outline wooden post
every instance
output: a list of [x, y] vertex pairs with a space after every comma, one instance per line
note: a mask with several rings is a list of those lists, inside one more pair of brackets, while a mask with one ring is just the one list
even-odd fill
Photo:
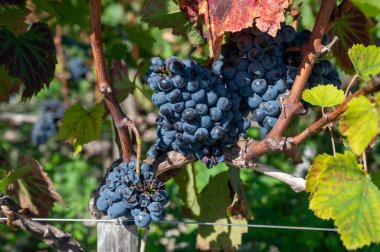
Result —
[[128, 225], [124, 222], [121, 223], [117, 222], [101, 222], [97, 224], [97, 252], [138, 252], [138, 240], [137, 225]]

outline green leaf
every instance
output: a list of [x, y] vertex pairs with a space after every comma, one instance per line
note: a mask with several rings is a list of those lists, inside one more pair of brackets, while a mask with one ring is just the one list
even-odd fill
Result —
[[360, 45], [354, 45], [348, 52], [350, 59], [354, 66], [356, 72], [361, 75], [364, 80], [366, 81], [370, 80], [370, 75], [377, 75], [380, 71], [380, 48], [373, 45], [367, 47]]
[[188, 164], [185, 169], [181, 169], [180, 173], [174, 178], [176, 182], [179, 186], [179, 190], [178, 195], [184, 205], [184, 210], [190, 210], [191, 214], [194, 216], [199, 216], [200, 212], [200, 209], [198, 199], [198, 194], [196, 186], [195, 173], [195, 168], [193, 171], [193, 165], [195, 164]]
[[194, 28], [192, 23], [188, 21], [184, 15], [181, 11], [177, 1], [173, 0], [148, 0], [144, 6], [142, 12], [142, 21], [147, 22], [151, 26], [155, 26], [161, 29], [168, 28], [172, 28], [175, 35], [181, 35], [188, 38], [192, 44], [200, 44], [203, 40], [201, 37], [199, 32]]
[[[199, 196], [200, 215], [198, 220], [204, 222], [230, 223], [243, 224], [247, 224], [246, 219], [235, 219], [228, 216], [226, 211], [230, 204], [230, 193], [228, 183], [228, 172], [222, 172], [211, 178], [208, 184], [204, 187]], [[238, 245], [240, 245], [242, 241], [242, 235], [248, 231], [247, 227], [240, 227], [214, 226], [202, 225], [198, 227], [197, 246], [200, 250], [225, 251], [232, 251], [237, 249]]]
[[29, 98], [35, 94], [50, 83], [54, 76], [56, 59], [56, 51], [53, 39], [49, 27], [43, 23], [34, 23], [31, 27], [28, 32], [17, 36], [4, 27], [0, 27], [0, 42], [0, 65], [4, 65], [9, 74], [20, 79], [23, 83], [25, 87], [23, 94], [23, 98]]
[[374, 184], [380, 189], [380, 170], [376, 171], [375, 173], [371, 174], [371, 178]]
[[348, 108], [343, 117], [339, 122], [339, 129], [340, 133], [348, 138], [349, 145], [355, 154], [360, 155], [363, 151], [368, 145], [375, 136], [380, 133], [380, 104], [374, 104], [370, 101], [364, 96], [360, 96], [352, 99], [348, 104]]
[[28, 25], [26, 21], [26, 16], [30, 14], [30, 10], [25, 7], [25, 1], [18, 1], [20, 2], [13, 1], [9, 1], [11, 2], [4, 5], [0, 4], [0, 26], [4, 26], [8, 29], [14, 33], [24, 33], [27, 31]]
[[316, 106], [325, 107], [332, 107], [341, 104], [344, 100], [345, 96], [343, 90], [340, 89], [330, 84], [328, 85], [319, 85], [311, 89], [307, 89], [303, 92], [302, 97], [302, 99], [311, 104]]
[[30, 166], [26, 166], [18, 169], [16, 169], [7, 174], [6, 177], [0, 180], [0, 190], [4, 189], [5, 187], [19, 179], [23, 177], [32, 170]]
[[103, 120], [103, 116], [105, 109], [102, 104], [98, 103], [96, 106], [89, 111], [86, 111], [81, 105], [77, 104], [72, 106], [68, 108], [64, 115], [61, 126], [59, 131], [61, 138], [69, 140], [72, 144], [76, 147], [97, 139], [99, 136]]
[[56, 1], [36, 0], [32, 0], [36, 6], [38, 10], [42, 10], [49, 14], [50, 19], [54, 22], [58, 22], [59, 24], [66, 25], [72, 25], [76, 24], [82, 29], [89, 31], [90, 18], [89, 11], [88, 1], [72, 0]]
[[[368, 175], [363, 170], [361, 165], [357, 163], [356, 155], [348, 151], [343, 154], [336, 154], [336, 156], [331, 156], [326, 154], [317, 156], [309, 171], [309, 175], [314, 174], [306, 178], [309, 183], [307, 191], [312, 193], [310, 197], [310, 209], [319, 217], [323, 219], [333, 219], [345, 247], [350, 250], [357, 249], [375, 242], [380, 242], [380, 191], [373, 183]], [[311, 185], [315, 187], [310, 189]]]
[[374, 17], [378, 15], [380, 11], [380, 0], [352, 0], [352, 3], [362, 10], [363, 13], [370, 17]]
[[147, 52], [151, 53], [152, 51], [155, 40], [153, 36], [146, 30], [139, 26], [135, 25], [128, 24], [123, 26], [124, 31], [129, 40], [136, 44]]

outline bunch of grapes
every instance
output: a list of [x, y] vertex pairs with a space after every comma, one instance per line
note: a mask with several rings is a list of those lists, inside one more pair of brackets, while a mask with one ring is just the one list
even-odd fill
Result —
[[31, 136], [32, 140], [32, 144], [36, 146], [43, 144], [52, 136], [57, 133], [59, 121], [62, 119], [65, 111], [65, 107], [63, 103], [55, 100], [47, 100], [42, 104], [41, 109], [41, 116], [36, 123], [33, 128]]
[[[253, 120], [257, 122], [262, 127], [268, 130], [272, 129], [276, 123], [281, 111], [281, 102], [284, 95], [286, 95], [291, 88], [298, 71], [301, 57], [301, 52], [300, 48], [310, 39], [311, 32], [307, 30], [297, 33], [291, 26], [283, 24], [275, 37], [260, 31], [255, 27], [244, 29], [231, 35], [228, 42], [222, 46], [222, 51], [220, 59], [215, 61], [212, 67], [213, 73], [220, 75], [227, 83], [228, 92], [234, 92], [238, 94], [242, 97], [240, 112], [245, 116], [250, 110], [253, 115]], [[317, 63], [309, 80], [310, 87], [328, 82], [340, 87], [339, 77], [336, 71], [327, 60]], [[325, 35], [323, 43], [329, 42]]]
[[165, 214], [163, 208], [168, 202], [168, 194], [165, 190], [165, 185], [158, 180], [152, 166], [146, 163], [140, 162], [141, 171], [139, 176], [136, 172], [136, 160], [133, 160], [128, 163], [117, 161], [113, 163], [111, 172], [109, 172], [106, 178], [106, 184], [101, 187], [99, 193], [100, 197], [96, 200], [96, 207], [101, 211], [113, 219], [120, 217], [134, 218], [134, 221], [137, 226], [144, 227], [148, 226], [151, 220], [156, 221], [162, 220]]
[[68, 71], [69, 69], [71, 79], [75, 81], [81, 80], [81, 79], [85, 78], [85, 77], [89, 70], [87, 66], [85, 64], [83, 60], [84, 59], [76, 58], [72, 58], [74, 59], [70, 59], [68, 63]]
[[152, 97], [152, 102], [160, 108], [157, 121], [158, 125], [158, 138], [155, 146], [153, 146], [148, 154], [153, 156], [159, 152], [174, 150], [186, 155], [195, 154], [197, 158], [202, 160], [209, 168], [224, 160], [223, 151], [227, 146], [235, 144], [240, 136], [249, 126], [249, 120], [245, 119], [240, 111], [241, 96], [235, 93], [229, 93], [223, 80], [195, 62], [187, 59], [181, 60], [175, 57], [170, 57], [165, 61], [157, 56], [150, 60], [150, 70], [146, 77], [151, 89], [155, 91]]

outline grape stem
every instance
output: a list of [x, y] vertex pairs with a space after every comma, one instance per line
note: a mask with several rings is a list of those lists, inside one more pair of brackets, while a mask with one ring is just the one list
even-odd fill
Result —
[[346, 89], [345, 93], [345, 97], [346, 99], [352, 86], [356, 84], [360, 76], [357, 74], [355, 74], [353, 78], [351, 80], [349, 84]]
[[[101, 0], [90, 0], [90, 15], [91, 27], [90, 38], [97, 78], [97, 85], [102, 95], [114, 121], [118, 132], [122, 148], [122, 154], [123, 160], [129, 162], [134, 156], [134, 151], [133, 146], [129, 132], [128, 127], [132, 127], [135, 133], [137, 139], [140, 134], [136, 134], [136, 127], [134, 127], [134, 122], [125, 115], [116, 99], [108, 78], [103, 50], [103, 43], [101, 27]], [[141, 147], [141, 138], [138, 139], [139, 143]]]

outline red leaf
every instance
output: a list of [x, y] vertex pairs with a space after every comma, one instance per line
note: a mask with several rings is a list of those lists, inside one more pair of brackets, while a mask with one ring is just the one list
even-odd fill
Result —
[[224, 32], [235, 32], [248, 27], [252, 26], [254, 19], [257, 27], [261, 30], [267, 32], [271, 35], [275, 36], [281, 22], [285, 21], [284, 10], [288, 5], [288, 0], [202, 0], [193, 1], [185, 0], [180, 0], [181, 10], [187, 13], [188, 17], [192, 22], [197, 21], [203, 28], [203, 36], [207, 38], [208, 40], [210, 50], [215, 58], [219, 56]]
[[14, 186], [14, 193], [18, 196], [19, 203], [22, 208], [27, 208], [35, 215], [41, 217], [47, 217], [49, 212], [53, 206], [54, 202], [59, 202], [64, 204], [62, 198], [56, 191], [50, 179], [47, 174], [43, 171], [42, 167], [37, 161], [30, 157], [24, 156], [19, 159], [19, 164], [23, 166], [31, 166], [32, 170], [23, 177], [17, 181]]

